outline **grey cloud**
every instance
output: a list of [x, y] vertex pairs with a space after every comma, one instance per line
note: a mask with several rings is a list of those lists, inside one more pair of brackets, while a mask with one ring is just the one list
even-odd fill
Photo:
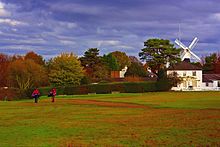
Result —
[[[219, 51], [220, 40], [218, 37], [220, 34], [218, 30], [220, 26], [220, 3], [216, 0], [184, 0], [180, 1], [172, 0], [128, 0], [126, 1], [122, 0], [102, 1], [96, 0], [92, 1], [82, 0], [65, 0], [61, 1], [55, 0], [40, 0], [36, 1], [30, 0], [23, 0], [19, 1], [13, 0], [2, 1], [7, 4], [7, 11], [11, 12], [12, 16], [8, 16], [7, 19], [19, 21], [29, 24], [25, 26], [9, 26], [5, 24], [0, 28], [0, 37], [6, 39], [0, 41], [0, 48], [18, 48], [15, 52], [19, 54], [19, 48], [23, 49], [21, 52], [25, 52], [24, 48], [32, 49], [39, 52], [48, 57], [64, 51], [73, 52], [81, 56], [85, 50], [90, 47], [99, 47], [102, 54], [117, 50], [126, 51], [128, 54], [137, 56], [138, 53], [143, 46], [144, 41], [150, 38], [155, 37], [169, 39], [173, 42], [178, 37], [179, 23], [181, 26], [181, 39], [185, 44], [189, 44], [196, 35], [200, 40], [194, 51], [200, 55], [207, 54], [207, 52], [215, 52]], [[53, 52], [53, 48], [58, 50]]]

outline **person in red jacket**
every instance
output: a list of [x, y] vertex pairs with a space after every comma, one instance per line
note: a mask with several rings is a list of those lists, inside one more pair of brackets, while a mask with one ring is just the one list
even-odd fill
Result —
[[56, 90], [55, 88], [52, 88], [50, 92], [50, 94], [52, 98], [52, 102], [55, 102]]
[[32, 94], [32, 96], [35, 100], [35, 103], [38, 103], [38, 98], [40, 97], [40, 93], [38, 89], [37, 88], [35, 89], [34, 90]]

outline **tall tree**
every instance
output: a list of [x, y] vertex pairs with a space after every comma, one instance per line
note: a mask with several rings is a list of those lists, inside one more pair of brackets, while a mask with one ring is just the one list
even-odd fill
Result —
[[205, 57], [205, 62], [203, 66], [203, 72], [206, 73], [214, 73], [215, 64], [219, 62], [220, 62], [219, 59], [220, 57], [218, 57], [217, 53], [214, 53], [210, 54], [211, 55]]
[[32, 52], [28, 52], [24, 57], [25, 59], [29, 59], [34, 61], [36, 63], [40, 65], [45, 65], [45, 61], [44, 61], [42, 56], [35, 53], [36, 52], [30, 51]]
[[24, 59], [24, 57], [20, 55], [13, 55], [11, 58], [12, 61], [20, 60]]
[[44, 67], [38, 64], [37, 64], [32, 60], [31, 60], [18, 59], [10, 63], [8, 70], [9, 70], [9, 81], [11, 86], [19, 88], [21, 90], [25, 90], [32, 87], [38, 87], [43, 85], [47, 79], [47, 75]]
[[115, 71], [119, 70], [119, 65], [116, 58], [111, 54], [107, 54], [109, 55], [104, 55], [102, 58], [104, 63], [106, 64], [110, 71]]
[[109, 72], [107, 68], [104, 64], [99, 64], [101, 63], [97, 64], [97, 65], [93, 67], [93, 73], [91, 75], [92, 80], [96, 82], [99, 82], [103, 80], [107, 80], [109, 77]]
[[134, 62], [141, 64], [142, 64], [138, 59], [137, 57], [133, 56], [129, 56], [131, 63]]
[[218, 58], [217, 53], [214, 53], [210, 54], [210, 55], [205, 57], [205, 63], [208, 64], [214, 64], [218, 62]]
[[108, 75], [108, 71], [107, 67], [99, 55], [99, 50], [96, 48], [90, 48], [85, 52], [83, 57], [80, 58], [81, 64], [83, 65], [86, 72], [86, 74], [91, 80], [96, 82], [99, 81], [103, 80], [107, 78], [109, 74]]
[[142, 64], [137, 62], [132, 62], [130, 66], [128, 68], [127, 72], [125, 74], [126, 78], [127, 76], [138, 77], [146, 77], [147, 76], [147, 72], [144, 68]]
[[101, 59], [99, 55], [99, 50], [96, 48], [91, 48], [89, 49], [85, 52], [83, 57], [80, 58], [81, 64], [85, 67], [91, 67], [95, 65], [96, 64], [101, 62]]
[[171, 65], [176, 63], [181, 60], [180, 59], [179, 57], [180, 49], [176, 49], [173, 44], [171, 44], [169, 40], [159, 39], [150, 39], [145, 42], [144, 43], [145, 48], [143, 48], [139, 54], [140, 59], [146, 62], [152, 70], [156, 75], [161, 68], [165, 68], [165, 66], [168, 62]]
[[115, 51], [109, 54], [112, 54], [117, 60], [117, 62], [119, 66], [119, 70], [123, 69], [126, 65], [127, 66], [129, 67], [131, 64], [130, 58], [127, 56], [125, 52]]
[[83, 67], [82, 67], [80, 62], [77, 58], [73, 53], [62, 53], [62, 54], [52, 59], [49, 64], [49, 79], [52, 84], [58, 86], [66, 86], [79, 85], [81, 80], [83, 77]]
[[4, 54], [0, 54], [0, 87], [5, 86], [7, 86], [8, 82], [7, 84], [8, 74], [8, 66], [11, 61], [11, 57], [8, 56]]

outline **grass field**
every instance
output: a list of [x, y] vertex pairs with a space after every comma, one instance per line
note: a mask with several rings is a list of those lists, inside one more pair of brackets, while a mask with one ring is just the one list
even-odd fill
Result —
[[220, 146], [220, 92], [164, 92], [159, 93], [129, 94], [88, 95], [78, 96], [58, 96], [55, 103], [51, 103], [47, 97], [42, 97], [38, 104], [34, 104], [32, 100], [12, 101], [8, 102], [4, 101], [0, 102], [0, 146], [52, 146], [90, 146], [152, 146]]

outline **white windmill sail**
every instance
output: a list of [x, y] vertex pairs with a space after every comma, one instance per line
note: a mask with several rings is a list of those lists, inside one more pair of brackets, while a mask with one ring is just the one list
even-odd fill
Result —
[[175, 43], [181, 47], [181, 48], [186, 49], [188, 48], [179, 40], [177, 39], [176, 38]]
[[175, 42], [176, 44], [182, 48], [182, 50], [180, 54], [180, 57], [182, 61], [186, 59], [190, 59], [193, 58], [199, 61], [200, 62], [201, 60], [198, 56], [193, 53], [192, 50], [196, 45], [197, 44], [199, 39], [198, 39], [196, 36], [192, 42], [189, 47], [185, 46], [180, 40], [176, 39]]
[[199, 40], [196, 36], [190, 45], [189, 48], [191, 51], [196, 45]]
[[189, 50], [190, 54], [196, 59], [200, 61], [201, 59], [199, 57]]

